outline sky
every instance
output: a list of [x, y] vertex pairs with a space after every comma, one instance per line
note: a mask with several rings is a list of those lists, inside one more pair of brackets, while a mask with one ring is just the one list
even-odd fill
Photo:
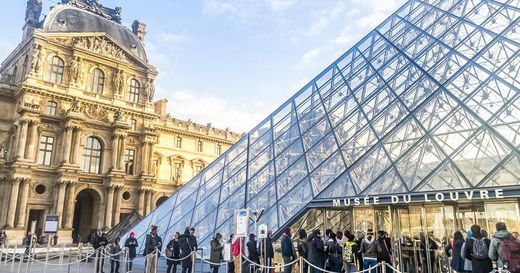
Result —
[[[106, 7], [120, 6], [123, 10], [123, 25], [128, 26], [136, 19], [143, 21], [147, 24], [145, 44], [149, 61], [159, 70], [157, 81], [155, 99], [168, 98], [168, 110], [173, 117], [205, 124], [210, 123], [215, 127], [242, 133], [250, 130], [342, 54], [403, 4], [405, 0], [99, 0]], [[14, 49], [21, 39], [26, 0], [0, 0], [0, 57], [1, 61]], [[43, 15], [47, 14], [51, 6], [56, 5], [59, 0], [44, 0]]]

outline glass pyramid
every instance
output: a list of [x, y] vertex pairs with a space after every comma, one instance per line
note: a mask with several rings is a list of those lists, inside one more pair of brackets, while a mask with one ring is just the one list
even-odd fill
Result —
[[207, 249], [212, 236], [217, 232], [229, 235], [232, 230], [234, 209], [247, 207], [254, 211], [264, 209], [264, 214], [260, 220], [276, 232], [301, 217], [313, 199], [438, 190], [473, 188], [487, 186], [520, 184], [520, 93], [520, 30], [519, 26], [520, 0], [500, 1], [454, 0], [426, 0], [408, 2], [333, 63], [192, 180], [132, 229], [143, 246], [144, 235], [152, 224], [158, 225], [164, 241], [169, 240], [176, 231], [182, 232], [186, 226], [196, 227], [199, 245]]

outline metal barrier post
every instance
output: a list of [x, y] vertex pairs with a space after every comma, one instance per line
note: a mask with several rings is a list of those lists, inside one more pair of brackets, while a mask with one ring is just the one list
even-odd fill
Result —
[[299, 268], [300, 266], [299, 271], [301, 273], [305, 273], [303, 267], [304, 269], [304, 262], [303, 257], [299, 257]]
[[78, 273], [80, 272], [80, 268], [82, 256], [82, 243], [79, 243], [78, 246], [77, 264], [77, 271]]
[[67, 269], [67, 273], [70, 273], [71, 262], [72, 254], [72, 250], [70, 247], [69, 250], [68, 262]]
[[29, 243], [29, 250], [27, 260], [28, 258], [27, 262], [26, 269], [25, 273], [27, 273], [29, 268], [29, 263], [31, 263], [31, 253], [34, 251], [33, 248], [34, 247], [32, 237], [31, 238], [31, 239]]
[[4, 249], [4, 243], [2, 243], [0, 250], [0, 264], [2, 261]]
[[45, 262], [44, 267], [44, 273], [46, 273], [47, 269], [47, 265], [49, 256], [50, 240], [48, 240], [46, 250]]
[[155, 253], [154, 262], [155, 264], [154, 269], [155, 273], [157, 273], [158, 261], [158, 250], [156, 250]]
[[64, 255], [64, 246], [62, 243], [61, 247], [59, 259], [60, 268], [62, 267]]
[[23, 253], [22, 251], [21, 259], [19, 259], [18, 269], [17, 272], [20, 273], [21, 265], [23, 262], [25, 258], [25, 249]]
[[382, 273], [386, 273], [387, 269], [386, 263], [384, 260], [381, 265], [382, 269]]
[[196, 250], [191, 253], [191, 258], [192, 262], [191, 260], [192, 263], [191, 272], [188, 273], [194, 273], [195, 271], [195, 262]]
[[10, 273], [11, 272], [13, 272], [14, 268], [15, 259], [17, 250], [17, 247], [16, 244], [13, 250], [11, 265]]
[[124, 259], [124, 269], [126, 269], [122, 272], [129, 272], [128, 269], [128, 261], [129, 249], [127, 248], [125, 248]]
[[95, 253], [94, 268], [94, 273], [97, 273], [98, 259], [99, 253], [97, 249], [95, 249]]

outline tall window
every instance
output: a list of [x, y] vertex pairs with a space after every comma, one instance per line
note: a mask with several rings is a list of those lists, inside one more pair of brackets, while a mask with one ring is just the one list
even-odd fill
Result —
[[135, 154], [135, 150], [131, 149], [126, 149], [125, 152], [124, 156], [125, 164], [125, 173], [131, 175], [135, 174], [134, 173], [134, 168]]
[[203, 148], [203, 144], [202, 141], [198, 140], [200, 141], [197, 141], [197, 144], [196, 149], [198, 152], [202, 152]]
[[130, 130], [134, 131], [137, 130], [137, 120], [136, 120], [132, 118], [130, 120]]
[[41, 136], [40, 141], [40, 145], [38, 159], [38, 164], [50, 166], [51, 164], [52, 155], [54, 143], [54, 137], [45, 136]]
[[104, 86], [105, 78], [104, 74], [102, 70], [98, 68], [95, 68], [90, 74], [90, 91], [95, 93], [102, 94]]
[[44, 113], [48, 115], [56, 115], [57, 109], [57, 103], [53, 101], [48, 101], [45, 109]]
[[138, 81], [134, 79], [132, 79], [130, 83], [129, 96], [129, 101], [135, 103], [137, 103], [139, 100], [139, 95], [140, 85]]
[[53, 56], [51, 62], [48, 63], [46, 73], [45, 80], [56, 84], [60, 84], [62, 83], [64, 67], [64, 63], [62, 59], [56, 56]]
[[100, 173], [101, 160], [102, 156], [102, 147], [101, 143], [97, 138], [93, 137], [88, 137], [85, 143], [84, 148], [82, 166], [82, 171], [90, 173]]
[[222, 148], [220, 144], [217, 144], [216, 149], [216, 153], [217, 155], [221, 155], [222, 151]]
[[180, 148], [178, 149], [182, 148], [182, 139], [179, 135], [176, 139], [176, 148]]

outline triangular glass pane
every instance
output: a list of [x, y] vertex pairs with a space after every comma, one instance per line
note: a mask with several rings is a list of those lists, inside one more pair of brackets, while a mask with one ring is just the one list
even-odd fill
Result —
[[345, 197], [354, 196], [361, 190], [357, 186], [354, 189], [354, 185], [351, 180], [348, 172], [344, 172], [331, 184], [316, 197], [319, 198], [338, 198]]
[[451, 163], [447, 162], [444, 166], [440, 168], [421, 185], [416, 191], [446, 191], [471, 188], [471, 186], [466, 182], [464, 178]]
[[372, 183], [372, 185], [367, 188], [364, 192], [366, 194], [374, 195], [394, 193], [400, 193], [407, 192], [406, 186], [402, 182], [397, 172], [394, 168], [390, 168], [389, 170]]
[[302, 158], [283, 173], [276, 178], [277, 183], [278, 187], [278, 197], [284, 196], [287, 192], [295, 187], [303, 178], [307, 176], [307, 171], [305, 162], [304, 158]]
[[390, 161], [386, 154], [385, 150], [380, 146], [376, 146], [370, 153], [365, 156], [358, 162], [353, 167], [350, 172], [353, 180], [358, 186], [362, 190], [364, 189], [378, 176], [390, 165]]
[[511, 185], [520, 185], [520, 159], [518, 155], [512, 156], [500, 165], [496, 171], [488, 178], [486, 180], [481, 186], [488, 187], [501, 187]]
[[283, 197], [282, 197], [278, 203], [279, 210], [279, 214], [282, 222], [287, 222], [290, 218], [295, 216], [297, 212], [306, 206], [313, 197], [311, 188], [308, 179], [306, 179], [295, 187]]
[[313, 191], [316, 196], [333, 181], [347, 169], [344, 163], [340, 153], [337, 152], [333, 155], [319, 167], [311, 174], [311, 182]]
[[507, 155], [511, 152], [511, 149], [490, 132], [486, 130], [484, 130], [469, 140], [465, 147], [452, 157], [454, 162], [471, 184], [476, 185]]

